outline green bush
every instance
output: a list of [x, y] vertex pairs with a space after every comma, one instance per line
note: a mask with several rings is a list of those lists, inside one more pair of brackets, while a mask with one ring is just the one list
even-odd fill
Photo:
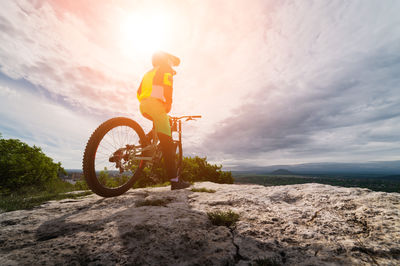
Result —
[[[223, 166], [214, 165], [207, 163], [206, 158], [196, 157], [184, 157], [182, 163], [182, 170], [181, 174], [184, 180], [191, 182], [208, 181], [219, 183], [225, 183], [232, 184], [234, 180], [232, 176], [231, 172], [226, 172], [221, 170]], [[168, 182], [171, 177], [168, 177], [164, 168], [162, 160], [153, 170], [151, 173], [149, 168], [144, 169], [142, 177], [135, 183], [133, 187], [136, 188], [151, 186], [155, 184], [155, 179], [159, 179], [159, 183]], [[149, 178], [154, 175], [157, 178]]]
[[233, 179], [231, 172], [226, 172], [221, 170], [222, 166], [214, 165], [210, 164], [205, 160], [208, 158], [202, 158], [197, 156], [195, 157], [184, 157], [182, 164], [182, 177], [186, 180], [191, 182], [204, 181], [209, 181], [217, 183], [225, 183], [232, 184], [234, 180]]
[[[21, 209], [29, 209], [39, 205], [46, 201], [55, 199], [74, 198], [90, 194], [90, 191], [77, 194], [67, 193], [74, 190], [78, 187], [60, 179], [58, 175], [66, 175], [65, 170], [61, 167], [61, 163], [54, 163], [52, 159], [46, 156], [39, 147], [34, 146], [32, 147], [16, 139], [2, 139], [0, 133], [0, 211], [11, 211]], [[82, 182], [81, 186], [85, 186], [86, 182]]]
[[35, 186], [39, 187], [59, 179], [58, 174], [66, 174], [64, 169], [61, 167], [61, 163], [54, 163], [52, 159], [48, 157], [42, 152], [41, 148], [35, 146], [31, 147], [17, 139], [0, 139], [0, 188], [4, 191], [16, 190], [26, 186]]
[[110, 175], [106, 167], [103, 171], [100, 171], [100, 173], [98, 177], [99, 182], [104, 186], [106, 187], [113, 188], [118, 187], [124, 184], [128, 181], [129, 177], [130, 176], [125, 175], [119, 176], [114, 176]]
[[74, 190], [89, 190], [89, 188], [85, 180], [86, 179], [81, 179], [83, 180], [78, 180], [74, 185]]
[[221, 226], [225, 226], [229, 227], [235, 224], [239, 219], [239, 214], [236, 213], [230, 210], [228, 211], [224, 211], [216, 210], [218, 211], [208, 212], [207, 215], [213, 225]]

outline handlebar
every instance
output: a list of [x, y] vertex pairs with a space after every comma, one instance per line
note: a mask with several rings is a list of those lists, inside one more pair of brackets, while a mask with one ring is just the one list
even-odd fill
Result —
[[179, 132], [179, 141], [181, 137], [181, 126], [182, 122], [181, 119], [186, 119], [185, 121], [195, 120], [195, 119], [203, 117], [200, 115], [194, 115], [192, 116], [191, 116], [172, 117], [172, 116], [169, 117], [170, 119], [171, 130], [174, 132]]
[[193, 116], [189, 116], [173, 117], [169, 117], [173, 120], [177, 120], [175, 121], [180, 120], [186, 118], [186, 121], [193, 120], [203, 117], [200, 115], [191, 115]]

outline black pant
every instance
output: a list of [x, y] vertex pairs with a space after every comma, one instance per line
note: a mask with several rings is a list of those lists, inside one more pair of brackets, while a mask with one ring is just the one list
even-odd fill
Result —
[[176, 149], [175, 145], [173, 142], [172, 137], [159, 132], [157, 134], [159, 139], [164, 161], [166, 172], [167, 172], [168, 180], [176, 177], [177, 176], [175, 159]]

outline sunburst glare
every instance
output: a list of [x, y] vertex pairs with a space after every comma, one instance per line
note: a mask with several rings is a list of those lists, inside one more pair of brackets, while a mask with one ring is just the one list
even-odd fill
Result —
[[150, 56], [155, 51], [165, 49], [170, 39], [171, 33], [171, 19], [165, 13], [159, 12], [147, 12], [143, 10], [140, 12], [128, 14], [121, 19], [120, 30], [120, 47], [124, 55], [134, 59], [137, 55], [146, 56]]

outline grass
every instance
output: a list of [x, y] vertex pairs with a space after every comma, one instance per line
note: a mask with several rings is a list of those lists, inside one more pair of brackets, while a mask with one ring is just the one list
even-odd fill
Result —
[[60, 200], [69, 198], [73, 199], [92, 194], [92, 191], [86, 191], [79, 193], [67, 193], [76, 190], [73, 185], [63, 181], [59, 180], [45, 185], [41, 187], [23, 187], [13, 191], [7, 190], [0, 191], [0, 210], [5, 212], [24, 209], [31, 209], [44, 203], [50, 200]]
[[[79, 181], [74, 185], [60, 180], [56, 180], [48, 184], [38, 187], [33, 186], [18, 188], [20, 189], [14, 190], [4, 189], [0, 190], [0, 212], [6, 212], [25, 209], [31, 209], [44, 203], [50, 200], [74, 199], [88, 195], [93, 194], [89, 189], [84, 179]], [[150, 200], [139, 203], [142, 206], [164, 206], [172, 200], [167, 199], [165, 200]], [[160, 187], [169, 186], [171, 182], [166, 182], [161, 184], [154, 184], [146, 187]], [[67, 193], [75, 190], [87, 190], [79, 193]]]
[[228, 211], [224, 211], [216, 210], [218, 211], [208, 212], [207, 215], [213, 225], [221, 226], [225, 226], [229, 227], [235, 224], [239, 219], [239, 214], [236, 213], [230, 210]]
[[93, 193], [89, 191], [85, 191], [80, 193], [58, 193], [43, 191], [44, 192], [27, 195], [23, 195], [15, 193], [6, 196], [2, 196], [0, 200], [0, 209], [6, 212], [11, 211], [25, 209], [31, 209], [44, 203], [50, 200], [60, 200], [68, 198], [72, 198], [73, 199], [92, 194]]
[[204, 188], [192, 188], [191, 191], [194, 192], [202, 192], [211, 193], [215, 193], [216, 191], [212, 189], [208, 189], [203, 187]]
[[74, 199], [92, 194], [93, 193], [89, 191], [85, 191], [80, 193], [70, 194], [64, 194], [50, 193], [46, 191], [40, 194], [28, 197], [25, 197], [21, 195], [16, 194], [12, 194], [4, 197], [1, 197], [0, 202], [0, 209], [7, 212], [11, 211], [20, 210], [28, 210], [40, 205], [47, 201], [51, 200]]

